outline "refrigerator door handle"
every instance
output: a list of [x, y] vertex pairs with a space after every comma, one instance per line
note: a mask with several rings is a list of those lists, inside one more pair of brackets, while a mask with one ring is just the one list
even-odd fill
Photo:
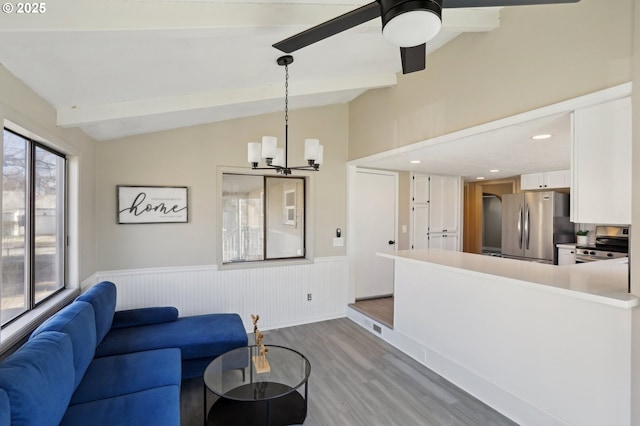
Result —
[[530, 236], [530, 211], [528, 203], [525, 207], [525, 215], [524, 228], [525, 250], [529, 250]]
[[523, 212], [522, 205], [519, 206], [518, 219], [517, 228], [518, 234], [519, 248], [522, 249], [523, 243], [522, 223], [523, 219]]

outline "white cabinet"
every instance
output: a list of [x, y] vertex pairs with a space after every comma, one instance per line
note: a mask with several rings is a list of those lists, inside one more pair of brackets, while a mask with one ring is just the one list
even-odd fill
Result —
[[442, 248], [450, 250], [459, 250], [460, 212], [460, 197], [461, 181], [459, 177], [433, 175], [414, 173], [412, 177], [411, 245], [412, 249], [434, 248]]
[[569, 188], [571, 183], [571, 170], [560, 170], [556, 171], [544, 172], [521, 175], [521, 189], [524, 190], [548, 189]]
[[574, 111], [574, 134], [572, 156], [571, 217], [571, 222], [588, 223], [631, 224], [631, 158], [632, 136], [631, 98], [625, 98]]
[[558, 245], [558, 266], [571, 265], [575, 264], [576, 256], [576, 250], [574, 246], [564, 246]]
[[441, 249], [455, 251], [459, 251], [459, 233], [429, 233], [429, 248]]
[[457, 232], [459, 228], [460, 218], [460, 178], [456, 177], [431, 175], [429, 187], [430, 214], [429, 223], [429, 230], [431, 233], [448, 232]]

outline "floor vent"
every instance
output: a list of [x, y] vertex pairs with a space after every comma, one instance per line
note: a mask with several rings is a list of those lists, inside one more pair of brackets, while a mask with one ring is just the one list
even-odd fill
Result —
[[373, 330], [379, 334], [382, 334], [382, 328], [376, 324], [373, 324]]

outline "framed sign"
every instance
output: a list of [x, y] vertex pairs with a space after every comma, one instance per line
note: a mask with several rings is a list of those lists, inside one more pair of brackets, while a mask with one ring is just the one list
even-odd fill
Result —
[[187, 187], [145, 186], [117, 186], [117, 224], [182, 223], [188, 222], [188, 198]]

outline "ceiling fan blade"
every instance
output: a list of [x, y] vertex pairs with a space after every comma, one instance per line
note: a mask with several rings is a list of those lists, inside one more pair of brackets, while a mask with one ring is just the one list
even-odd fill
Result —
[[530, 5], [551, 4], [574, 3], [581, 1], [579, 0], [442, 0], [442, 8], [458, 8], [481, 7], [489, 7], [512, 6]]
[[376, 1], [359, 8], [318, 25], [314, 27], [283, 40], [272, 46], [286, 53], [290, 53], [356, 26], [378, 17], [381, 13], [380, 6]]
[[418, 71], [424, 70], [426, 65], [426, 44], [422, 44], [417, 46], [411, 47], [401, 47], [401, 58], [402, 64], [403, 74], [406, 74]]

